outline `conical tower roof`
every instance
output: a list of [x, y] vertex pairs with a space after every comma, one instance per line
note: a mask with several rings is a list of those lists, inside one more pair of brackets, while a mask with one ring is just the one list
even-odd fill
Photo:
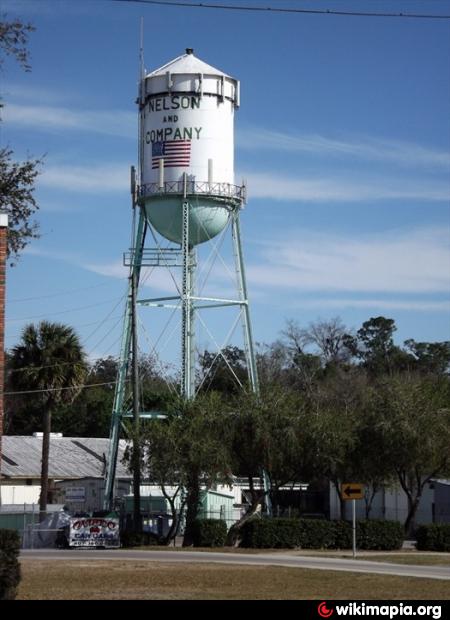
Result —
[[195, 56], [192, 49], [188, 48], [184, 54], [174, 59], [157, 69], [147, 74], [146, 77], [155, 77], [166, 74], [167, 72], [179, 74], [198, 74], [217, 75], [227, 77], [232, 77], [203, 61]]
[[194, 94], [199, 97], [206, 95], [218, 97], [222, 101], [226, 99], [232, 101], [235, 107], [239, 107], [239, 81], [194, 56], [192, 48], [188, 48], [185, 53], [151, 72], [146, 74], [142, 82], [139, 99], [140, 107], [144, 106], [149, 97], [160, 95], [185, 93]]

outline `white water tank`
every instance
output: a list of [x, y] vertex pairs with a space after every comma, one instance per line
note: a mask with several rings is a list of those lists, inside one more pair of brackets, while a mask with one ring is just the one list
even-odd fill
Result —
[[234, 111], [239, 105], [239, 82], [233, 78], [195, 57], [192, 49], [187, 49], [186, 53], [145, 76], [142, 80], [139, 99], [141, 135], [141, 168], [140, 191], [148, 219], [160, 234], [174, 242], [181, 243], [182, 225], [182, 197], [185, 192], [190, 206], [189, 241], [192, 246], [201, 243], [215, 236], [226, 226], [231, 206], [243, 198], [242, 189], [234, 185]]

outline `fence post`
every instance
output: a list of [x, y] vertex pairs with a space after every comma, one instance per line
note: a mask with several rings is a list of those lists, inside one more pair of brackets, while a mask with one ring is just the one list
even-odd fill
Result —
[[34, 549], [34, 534], [35, 516], [35, 503], [33, 503], [32, 519], [31, 530], [31, 548]]
[[26, 505], [24, 502], [23, 517], [23, 521], [22, 540], [22, 548], [24, 548], [25, 539], [26, 531]]

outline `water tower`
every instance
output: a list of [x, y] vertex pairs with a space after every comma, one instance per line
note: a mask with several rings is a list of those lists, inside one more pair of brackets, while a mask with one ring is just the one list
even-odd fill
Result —
[[[180, 393], [186, 399], [195, 398], [195, 325], [197, 311], [206, 308], [238, 307], [243, 329], [245, 355], [251, 389], [258, 393], [258, 384], [241, 241], [239, 216], [246, 199], [245, 186], [234, 184], [234, 114], [239, 105], [239, 81], [197, 58], [189, 48], [185, 53], [151, 73], [142, 72], [137, 102], [139, 107], [139, 164], [137, 178], [132, 168], [132, 190], [134, 213], [134, 246], [126, 256], [126, 263], [130, 268], [129, 291], [124, 321], [118, 380], [115, 393], [106, 476], [105, 504], [110, 506], [112, 501], [120, 428], [123, 417], [129, 415], [125, 401], [127, 379], [129, 375], [132, 344], [133, 304], [173, 308], [178, 307], [181, 313], [181, 346]], [[196, 294], [195, 277], [198, 266], [197, 246], [213, 241], [216, 236], [230, 230], [234, 261], [236, 294], [228, 298]], [[176, 295], [147, 299], [138, 299], [140, 276], [143, 267], [181, 269], [180, 285]], [[159, 236], [173, 244], [164, 248], [157, 240]], [[150, 236], [154, 246], [148, 247], [146, 241]], [[151, 417], [158, 414], [141, 413], [141, 417]]]

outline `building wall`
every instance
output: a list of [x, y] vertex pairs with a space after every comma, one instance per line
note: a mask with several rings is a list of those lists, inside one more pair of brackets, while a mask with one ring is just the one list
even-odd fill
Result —
[[435, 487], [435, 494], [434, 517], [434, 521], [437, 523], [450, 523], [450, 483], [436, 482], [434, 483]]
[[[51, 484], [52, 490], [52, 504], [58, 504], [63, 505], [68, 503], [69, 508], [73, 511], [79, 512], [83, 511], [88, 512], [103, 510], [103, 503], [105, 483], [104, 479], [90, 478], [73, 480], [57, 481]], [[14, 483], [2, 481], [0, 485], [0, 506], [7, 504], [11, 505], [36, 504], [39, 502], [40, 489], [40, 481], [32, 479], [30, 485], [26, 480], [20, 481], [18, 480]], [[85, 501], [75, 502], [66, 502], [66, 488], [72, 488], [74, 487], [83, 487], [85, 490]], [[116, 481], [116, 495], [119, 497], [129, 494], [131, 489], [131, 483], [128, 481]]]
[[[241, 503], [241, 489], [235, 485], [231, 488], [225, 485], [217, 485], [216, 489], [208, 491], [208, 493], [202, 492], [201, 507], [198, 515], [202, 518], [213, 518], [226, 520], [229, 527], [241, 517], [241, 509], [233, 506]], [[151, 497], [158, 498], [162, 496], [161, 488], [157, 485], [151, 485], [147, 484], [140, 487], [142, 497]], [[175, 503], [176, 508], [180, 508], [181, 496], [181, 492], [178, 492]], [[170, 495], [174, 495], [176, 491], [176, 487], [166, 487], [166, 492]], [[166, 509], [170, 510], [168, 504]]]
[[228, 527], [229, 527], [240, 518], [240, 512], [233, 507], [234, 500], [234, 496], [229, 493], [227, 494], [209, 490], [211, 491], [202, 491], [201, 506], [198, 517], [202, 518], [213, 519], [218, 519], [226, 521]]
[[[103, 510], [103, 506], [105, 485], [105, 480], [96, 478], [86, 478], [77, 480], [59, 481], [55, 483], [54, 503], [66, 504], [72, 512], [90, 512]], [[68, 501], [66, 497], [66, 488], [84, 488], [84, 493], [85, 497], [84, 501]], [[121, 497], [130, 493], [131, 483], [127, 481], [116, 481], [116, 489], [115, 493], [116, 497]]]
[[[407, 517], [408, 508], [406, 493], [399, 487], [395, 487], [390, 489], [382, 489], [375, 496], [370, 514], [370, 519], [383, 519], [397, 521], [404, 523]], [[417, 524], [428, 524], [433, 522], [433, 504], [435, 500], [434, 491], [428, 483], [424, 489], [420, 504], [415, 518]], [[340, 505], [338, 495], [333, 486], [330, 486], [330, 519], [338, 519], [340, 516]], [[365, 519], [365, 500], [356, 500], [356, 519]], [[345, 508], [346, 510], [345, 519], [351, 519], [352, 513], [352, 501], [345, 501]]]
[[31, 485], [17, 484], [5, 484], [3, 481], [0, 487], [0, 505], [9, 504], [25, 504], [23, 503], [31, 504], [39, 502], [40, 489], [40, 485], [37, 481]]

